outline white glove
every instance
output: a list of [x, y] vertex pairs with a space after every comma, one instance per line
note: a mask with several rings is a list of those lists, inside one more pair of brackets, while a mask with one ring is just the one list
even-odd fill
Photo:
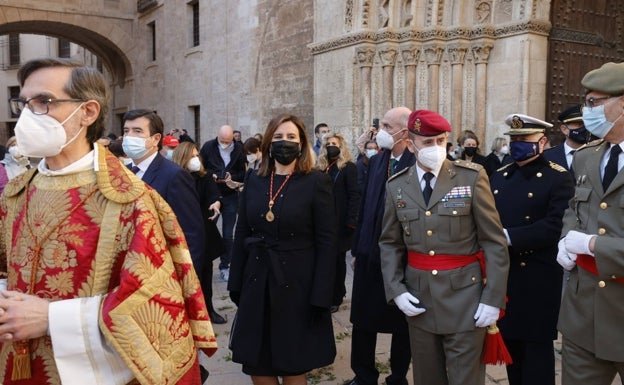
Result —
[[558, 244], [558, 248], [557, 261], [564, 269], [569, 271], [573, 269], [576, 264], [577, 254], [573, 253], [568, 253], [565, 246], [565, 238], [562, 238]]
[[504, 228], [503, 230], [507, 241], [507, 245], [510, 246], [512, 245], [511, 240], [508, 233], [507, 229]]
[[404, 292], [394, 298], [394, 302], [403, 313], [410, 317], [419, 315], [427, 310], [420, 307], [413, 306], [419, 303], [419, 300], [408, 292]]
[[564, 237], [566, 251], [569, 253], [582, 254], [586, 254], [594, 256], [594, 253], [590, 251], [589, 246], [591, 239], [597, 235], [587, 234], [572, 230]]
[[500, 313], [500, 309], [483, 303], [479, 303], [476, 313], [475, 312], [474, 319], [476, 320], [475, 325], [477, 327], [485, 327], [489, 326], [497, 321]]

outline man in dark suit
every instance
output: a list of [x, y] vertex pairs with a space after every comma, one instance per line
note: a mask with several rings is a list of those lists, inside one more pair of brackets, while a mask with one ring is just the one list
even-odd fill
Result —
[[558, 119], [560, 122], [560, 131], [565, 136], [565, 140], [561, 144], [544, 151], [543, 155], [548, 160], [559, 164], [574, 175], [573, 169], [571, 168], [573, 156], [577, 149], [595, 138], [586, 129], [583, 123], [580, 105], [575, 105], [558, 114]]
[[173, 162], [164, 158], [159, 152], [162, 147], [162, 142], [164, 126], [161, 119], [155, 112], [145, 109], [129, 110], [123, 117], [123, 125], [124, 137], [122, 145], [125, 153], [132, 159], [132, 163], [129, 165], [136, 175], [153, 188], [163, 197], [172, 208], [185, 235], [196, 271], [201, 272], [204, 266], [204, 227], [199, 200], [192, 177], [189, 173]]
[[561, 305], [558, 327], [562, 335], [562, 383], [568, 385], [611, 385], [617, 371], [624, 378], [624, 330], [622, 323], [624, 312], [622, 301], [624, 294], [624, 236], [622, 197], [624, 193], [623, 151], [624, 139], [624, 63], [606, 63], [601, 67], [586, 74], [581, 83], [587, 90], [581, 116], [588, 131], [605, 140], [592, 142], [579, 150], [574, 156], [573, 165], [576, 175], [576, 186], [574, 198], [565, 212], [557, 260], [570, 274]]
[[238, 208], [238, 189], [244, 178], [246, 157], [241, 143], [234, 140], [234, 131], [232, 127], [225, 125], [219, 129], [216, 139], [205, 142], [200, 151], [201, 159], [208, 175], [216, 181], [222, 197], [221, 204], [222, 235], [224, 240], [225, 252], [221, 255], [219, 267], [222, 280], [227, 281], [229, 276], [230, 255], [234, 237], [234, 229]]
[[367, 179], [364, 183], [364, 190], [361, 197], [361, 207], [355, 232], [352, 253], [355, 260], [352, 298], [351, 321], [353, 325], [351, 355], [351, 367], [356, 377], [348, 385], [376, 385], [379, 373], [375, 366], [375, 350], [377, 333], [392, 333], [390, 362], [391, 373], [386, 379], [386, 385], [407, 385], [406, 376], [411, 358], [407, 325], [404, 315], [396, 306], [389, 305], [385, 298], [378, 242], [381, 232], [384, 204], [386, 182], [390, 176], [401, 170], [414, 164], [415, 160], [414, 154], [407, 148], [407, 122], [410, 112], [406, 107], [398, 107], [390, 110], [383, 116], [381, 129], [377, 135], [378, 145], [384, 150], [369, 159]]
[[555, 384], [555, 368], [553, 340], [557, 339], [556, 327], [561, 297], [562, 270], [556, 261], [557, 247], [562, 226], [563, 213], [573, 193], [573, 182], [570, 175], [563, 166], [547, 160], [541, 154], [547, 139], [544, 133], [551, 124], [526, 115], [514, 114], [507, 117], [506, 123], [512, 127], [509, 132], [511, 155], [515, 162], [494, 172], [490, 177], [491, 187], [507, 240], [510, 259], [510, 266], [507, 290], [508, 301], [505, 316], [497, 323], [514, 362], [506, 367], [510, 385]]

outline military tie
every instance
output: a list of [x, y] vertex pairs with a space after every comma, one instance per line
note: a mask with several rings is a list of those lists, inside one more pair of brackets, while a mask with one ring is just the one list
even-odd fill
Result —
[[430, 172], [428, 172], [424, 174], [423, 178], [425, 181], [425, 186], [423, 190], [423, 194], [425, 202], [428, 205], [431, 195], [433, 190], [430, 183], [434, 176], [435, 175]]
[[618, 172], [618, 167], [619, 155], [622, 151], [620, 145], [613, 145], [610, 151], [610, 157], [605, 168], [604, 173], [603, 182], [602, 180], [603, 187], [603, 191], [606, 191]]
[[[574, 173], [572, 165], [572, 160], [569, 165], [569, 170], [571, 174], [575, 174]], [[577, 151], [575, 150], [574, 149], [569, 151], [569, 154], [573, 157], [575, 152]]]
[[398, 160], [395, 158], [391, 158], [390, 165], [390, 173], [392, 176], [395, 172], [396, 174], [397, 163], [398, 165]]
[[137, 174], [140, 170], [140, 168], [139, 167], [135, 165], [136, 166], [132, 166], [131, 171], [135, 174]]

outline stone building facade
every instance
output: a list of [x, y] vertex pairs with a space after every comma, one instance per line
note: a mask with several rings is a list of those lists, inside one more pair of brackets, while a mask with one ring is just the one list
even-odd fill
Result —
[[[552, 120], [553, 115], [582, 96], [579, 80], [583, 73], [605, 61], [624, 61], [624, 11], [619, 0], [605, 0], [589, 4], [564, 0], [190, 0], [62, 0], [51, 2], [28, 0], [4, 0], [0, 5], [0, 33], [32, 33], [68, 39], [97, 56], [113, 86], [113, 102], [108, 131], [121, 133], [121, 115], [131, 108], [152, 108], [162, 116], [167, 129], [184, 128], [200, 142], [213, 138], [219, 126], [227, 123], [242, 131], [244, 137], [263, 131], [270, 118], [283, 111], [301, 116], [311, 134], [314, 125], [323, 121], [353, 140], [389, 107], [401, 105], [437, 110], [453, 124], [453, 141], [462, 129], [472, 129], [480, 136], [482, 153], [486, 151], [493, 138], [505, 131], [503, 120], [507, 114], [517, 112]], [[572, 67], [574, 52], [591, 52]], [[0, 125], [16, 121], [3, 113], [0, 106]], [[0, 90], [8, 88], [0, 75]], [[559, 51], [570, 55], [562, 60]]]

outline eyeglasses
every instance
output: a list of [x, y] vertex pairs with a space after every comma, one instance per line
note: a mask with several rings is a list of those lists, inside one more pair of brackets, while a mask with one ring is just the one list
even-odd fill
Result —
[[70, 102], [86, 102], [82, 99], [56, 99], [44, 97], [34, 97], [29, 99], [17, 98], [13, 98], [9, 100], [11, 111], [14, 115], [19, 115], [23, 111], [26, 105], [35, 115], [43, 115], [48, 114], [49, 110], [49, 106], [51, 103]]
[[593, 98], [595, 97], [592, 97], [588, 98], [583, 101], [583, 105], [591, 109], [595, 107], [596, 107], [596, 102], [603, 100], [606, 100], [622, 96], [623, 95], [609, 95], [609, 96]]

